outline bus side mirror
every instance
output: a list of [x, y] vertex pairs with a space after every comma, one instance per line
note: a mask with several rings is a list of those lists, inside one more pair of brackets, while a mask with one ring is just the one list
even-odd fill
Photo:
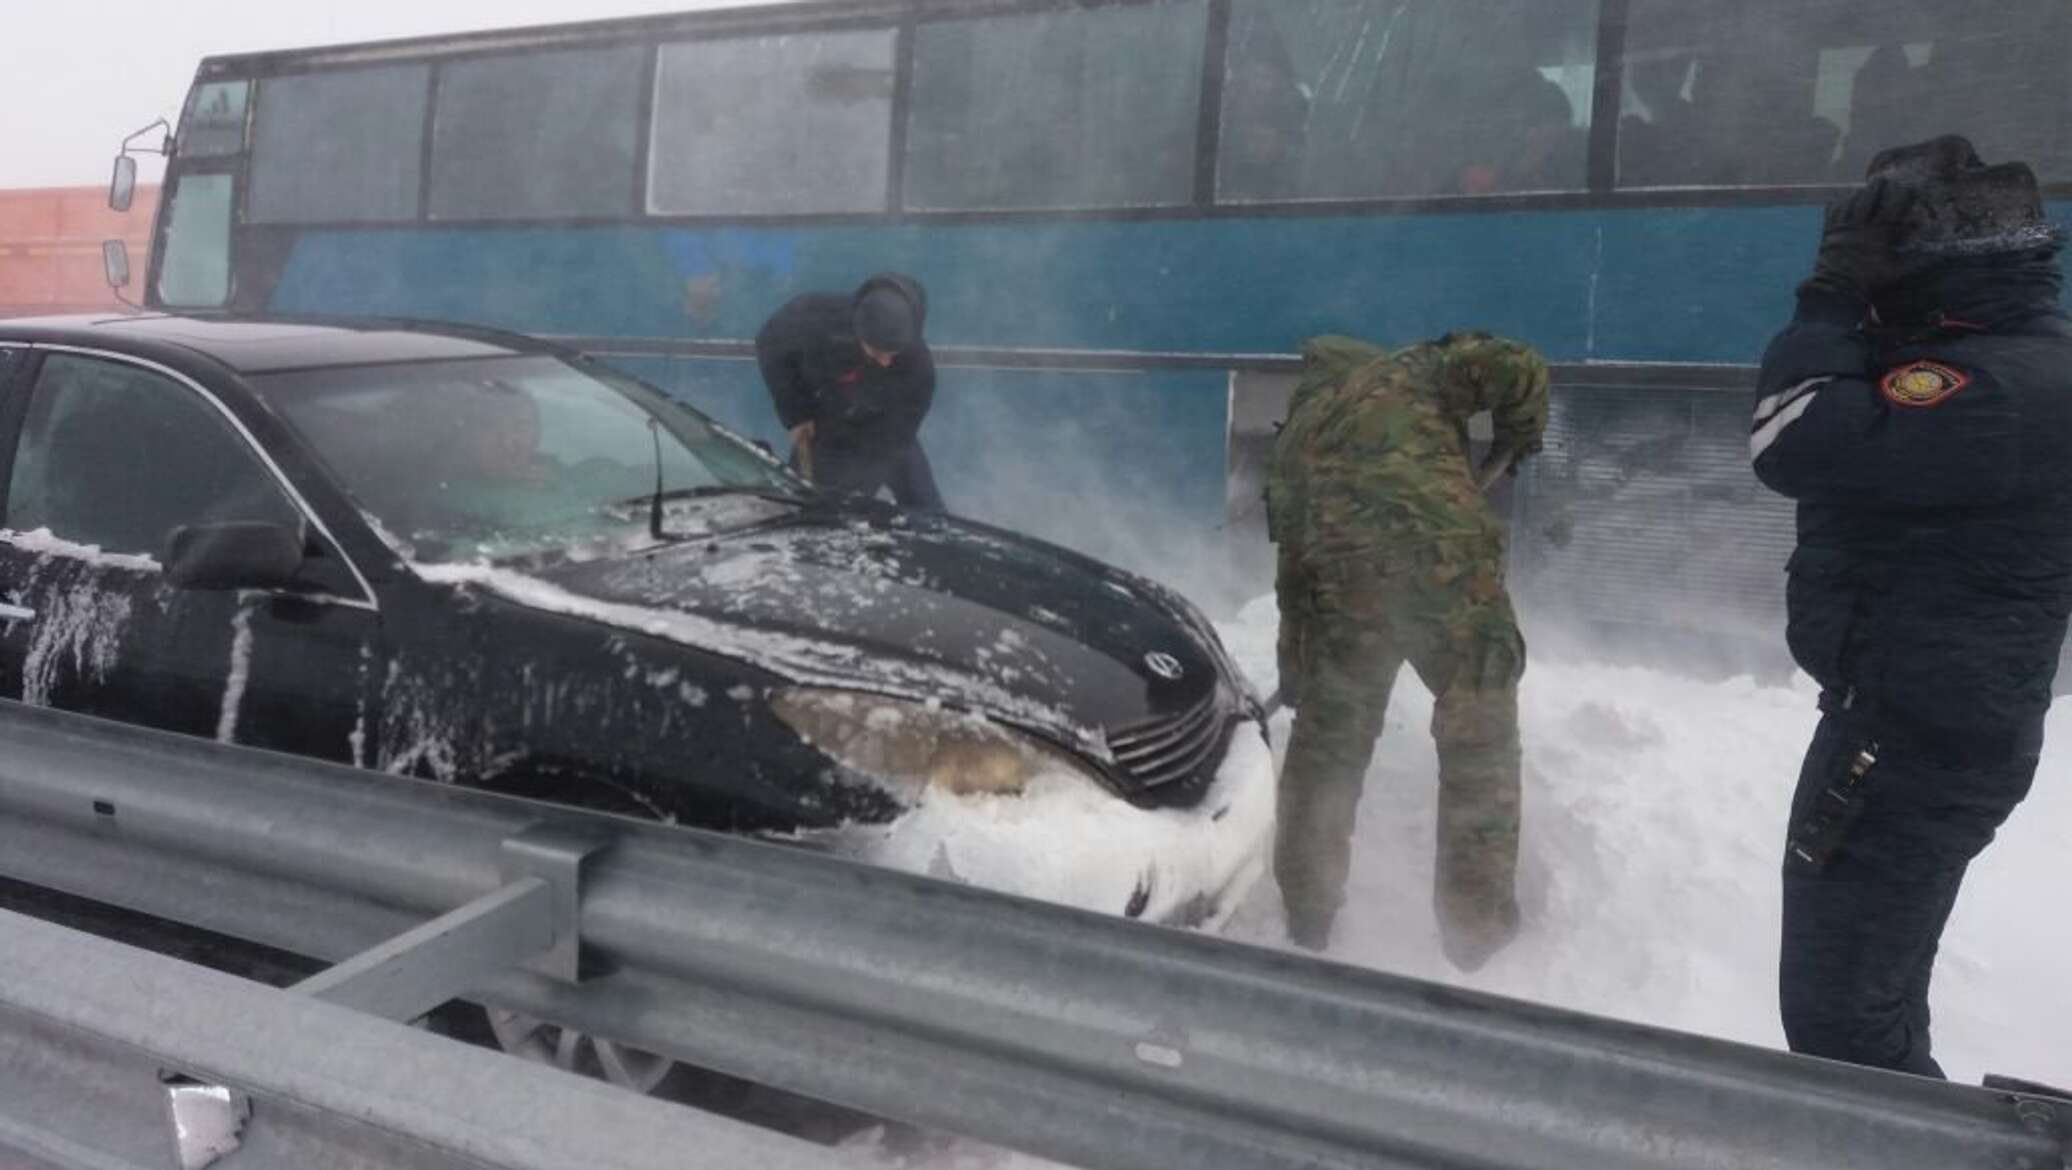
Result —
[[130, 264], [125, 242], [121, 240], [107, 240], [102, 243], [105, 279], [110, 287], [119, 292], [128, 286], [131, 277]]
[[137, 170], [135, 158], [125, 153], [115, 158], [108, 203], [111, 210], [118, 212], [127, 212], [131, 208], [135, 191]]

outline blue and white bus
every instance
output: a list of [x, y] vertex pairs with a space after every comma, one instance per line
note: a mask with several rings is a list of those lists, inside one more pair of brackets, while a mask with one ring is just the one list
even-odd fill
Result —
[[1137, 567], [1184, 577], [1259, 539], [1246, 529], [1257, 472], [1301, 338], [1338, 331], [1390, 342], [1476, 327], [1527, 339], [1558, 363], [1554, 429], [1512, 501], [1515, 555], [1527, 604], [1603, 621], [1772, 628], [1789, 514], [1745, 469], [1747, 371], [1808, 267], [1820, 206], [1880, 147], [1943, 132], [1968, 133], [1988, 158], [2029, 160], [2063, 215], [2072, 187], [2072, 11], [2065, 0], [865, 0], [847, 0], [208, 58], [201, 65], [176, 135], [147, 283], [156, 308], [365, 314], [478, 322], [573, 340], [749, 434], [782, 441], [746, 342], [773, 308], [801, 290], [846, 288], [880, 269], [910, 272], [926, 283], [943, 388], [924, 434], [953, 509], [1052, 537]]

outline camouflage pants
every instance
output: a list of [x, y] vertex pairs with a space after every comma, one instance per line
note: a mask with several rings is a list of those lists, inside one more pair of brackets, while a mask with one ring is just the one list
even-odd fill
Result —
[[1407, 660], [1437, 698], [1432, 723], [1439, 759], [1438, 846], [1434, 896], [1441, 927], [1480, 927], [1516, 913], [1513, 890], [1520, 818], [1520, 752], [1516, 687], [1524, 667], [1524, 648], [1503, 583], [1500, 559], [1354, 557], [1312, 566], [1284, 553], [1277, 588], [1281, 609], [1282, 688], [1297, 706], [1294, 727], [1281, 778], [1275, 872], [1286, 903], [1292, 937], [1321, 946], [1343, 901], [1357, 806], [1398, 671]]

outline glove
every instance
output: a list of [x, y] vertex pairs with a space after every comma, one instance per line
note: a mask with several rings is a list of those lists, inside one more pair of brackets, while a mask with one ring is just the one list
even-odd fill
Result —
[[1475, 474], [1475, 483], [1480, 490], [1487, 492], [1505, 475], [1516, 477], [1524, 459], [1540, 451], [1540, 443], [1534, 442], [1520, 445], [1500, 442], [1492, 446], [1477, 468]]
[[1875, 179], [1851, 195], [1830, 205], [1825, 212], [1823, 232], [1812, 275], [1799, 289], [1802, 297], [1812, 293], [1827, 298], [1846, 298], [1860, 304], [1900, 276], [1904, 262], [1895, 249], [1916, 195], [1911, 189], [1883, 178]]

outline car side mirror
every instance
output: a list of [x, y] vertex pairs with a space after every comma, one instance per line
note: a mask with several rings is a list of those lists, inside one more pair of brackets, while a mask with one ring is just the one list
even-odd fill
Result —
[[121, 240], [107, 240], [102, 242], [102, 253], [105, 279], [110, 288], [119, 292], [128, 286], [131, 276], [130, 264], [125, 242]]
[[281, 589], [295, 581], [305, 559], [305, 540], [297, 530], [275, 523], [237, 522], [177, 527], [169, 534], [162, 564], [166, 580], [176, 588], [198, 590]]
[[137, 171], [135, 158], [125, 153], [115, 158], [108, 200], [109, 209], [119, 212], [128, 212], [132, 205], [136, 185]]

